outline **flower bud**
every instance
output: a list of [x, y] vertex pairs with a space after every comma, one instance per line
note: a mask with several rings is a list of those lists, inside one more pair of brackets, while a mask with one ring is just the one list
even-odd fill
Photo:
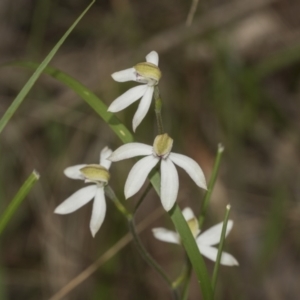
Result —
[[155, 141], [154, 139], [153, 149], [155, 153], [158, 157], [166, 158], [169, 154], [171, 151], [173, 144], [173, 139], [168, 136], [168, 134], [164, 134], [156, 136]]
[[137, 80], [141, 82], [146, 83], [153, 85], [156, 85], [159, 81], [161, 77], [161, 72], [159, 68], [154, 64], [148, 62], [144, 62], [142, 63], [138, 63], [138, 64], [134, 66], [134, 68], [136, 71], [138, 76]]
[[107, 184], [110, 177], [110, 174], [107, 169], [103, 167], [100, 165], [94, 164], [90, 164], [92, 165], [88, 165], [80, 169], [81, 174], [82, 173], [86, 180], [93, 182], [102, 182], [106, 184]]

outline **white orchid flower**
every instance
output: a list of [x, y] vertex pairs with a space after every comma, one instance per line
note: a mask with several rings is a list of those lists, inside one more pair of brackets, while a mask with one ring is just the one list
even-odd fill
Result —
[[[211, 246], [218, 244], [220, 241], [223, 223], [222, 222], [214, 226], [200, 234], [199, 226], [198, 221], [190, 207], [186, 207], [182, 212], [185, 219], [186, 219], [198, 246], [200, 253], [204, 256], [213, 261], [216, 261], [217, 257], [218, 249]], [[171, 243], [180, 244], [180, 237], [178, 233], [169, 230], [164, 228], [153, 228], [152, 231], [155, 238], [161, 241]], [[240, 264], [237, 261], [230, 253], [222, 252], [220, 264], [228, 266], [236, 266]], [[233, 221], [229, 220], [227, 224], [226, 233], [225, 238], [229, 234], [233, 226]]]
[[112, 162], [106, 159], [112, 154], [112, 150], [106, 147], [100, 152], [100, 165], [94, 164], [89, 165], [85, 164], [77, 165], [69, 167], [64, 170], [64, 174], [68, 177], [72, 179], [84, 180], [87, 183], [94, 183], [79, 190], [70, 196], [55, 209], [54, 213], [59, 214], [67, 214], [72, 213], [86, 204], [94, 198], [91, 220], [90, 221], [90, 229], [94, 238], [101, 226], [105, 217], [106, 211], [106, 204], [104, 191], [104, 187], [108, 182], [110, 175], [108, 171]]
[[171, 152], [173, 141], [167, 134], [163, 134], [156, 137], [153, 146], [140, 143], [128, 143], [116, 149], [108, 159], [114, 162], [138, 156], [147, 156], [140, 160], [132, 167], [125, 184], [125, 195], [126, 199], [136, 194], [142, 186], [151, 170], [161, 161], [160, 171], [161, 169], [161, 201], [165, 210], [168, 211], [172, 208], [176, 200], [178, 194], [179, 184], [178, 174], [174, 164], [184, 169], [197, 185], [202, 188], [206, 189], [206, 183], [204, 175], [199, 165], [192, 159], [184, 155]]
[[161, 77], [161, 73], [158, 67], [158, 63], [159, 59], [157, 52], [153, 51], [146, 56], [146, 62], [140, 63], [131, 68], [116, 72], [111, 75], [114, 80], [119, 82], [134, 81], [145, 84], [134, 87], [130, 89], [112, 102], [107, 111], [113, 112], [117, 112], [124, 109], [139, 99], [142, 98], [133, 119], [132, 126], [133, 124], [133, 131], [135, 131], [138, 126], [144, 118], [148, 111], [151, 104], [154, 90], [154, 86], [158, 84], [159, 80]]

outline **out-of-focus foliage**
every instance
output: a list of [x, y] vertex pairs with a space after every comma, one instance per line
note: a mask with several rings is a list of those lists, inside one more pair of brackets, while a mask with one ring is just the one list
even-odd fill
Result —
[[[227, 203], [231, 204], [231, 217], [235, 224], [225, 246], [238, 260], [241, 266], [234, 268], [220, 267], [216, 299], [299, 299], [299, 241], [300, 213], [299, 203], [300, 85], [300, 6], [297, 1], [209, 1], [200, 3], [191, 27], [186, 27], [185, 22], [191, 3], [184, 1], [136, 1], [112, 0], [97, 2], [71, 35], [55, 57], [52, 64], [84, 84], [108, 104], [133, 85], [129, 83], [118, 84], [111, 79], [110, 74], [141, 61], [150, 50], [156, 50], [160, 56], [160, 65], [163, 75], [160, 81], [165, 128], [175, 140], [173, 150], [188, 155], [198, 161], [209, 179], [218, 143], [222, 142], [225, 148], [220, 172], [203, 229], [222, 220]], [[121, 144], [105, 123], [71, 90], [44, 74], [0, 136], [0, 207], [2, 212], [34, 167], [42, 177], [4, 233], [1, 240], [0, 299], [48, 299], [91, 264], [127, 233], [126, 224], [110, 202], [105, 222], [96, 238], [92, 239], [88, 226], [91, 207], [87, 206], [70, 215], [58, 216], [53, 214], [53, 209], [82, 184], [68, 179], [63, 174], [63, 169], [69, 165], [98, 162], [99, 150], [106, 145], [115, 148]], [[87, 1], [14, 1], [2, 0], [0, 4], [1, 63], [21, 59], [41, 61], [61, 36], [87, 5]], [[166, 286], [142, 260], [133, 245], [130, 244], [109, 259], [104, 259], [99, 269], [71, 291], [65, 299], [169, 299], [169, 292]], [[164, 245], [152, 237], [150, 228], [160, 226], [173, 227], [169, 219], [155, 217], [140, 236], [149, 251], [174, 279], [180, 273], [184, 257], [181, 250], [171, 245]], [[4, 113], [31, 74], [19, 68], [7, 67], [0, 70], [0, 115]], [[181, 208], [189, 204], [199, 213], [202, 196], [182, 171], [179, 198]], [[112, 167], [112, 186], [121, 196], [126, 176], [133, 162], [127, 161]], [[137, 140], [150, 144], [153, 140], [155, 114], [151, 112], [137, 130]], [[161, 204], [152, 191], [139, 209], [137, 223], [145, 218]], [[135, 104], [118, 115], [129, 128], [136, 108]], [[190, 299], [200, 299], [198, 286], [193, 276]], [[126, 201], [129, 209], [137, 198]], [[212, 275], [213, 263], [206, 261]]]

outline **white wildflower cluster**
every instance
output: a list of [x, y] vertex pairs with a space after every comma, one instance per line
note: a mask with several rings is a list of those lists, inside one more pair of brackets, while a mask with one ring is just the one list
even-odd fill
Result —
[[[179, 179], [175, 165], [185, 170], [198, 187], [207, 189], [206, 182], [202, 169], [196, 161], [184, 155], [172, 152], [173, 140], [167, 133], [156, 135], [152, 146], [140, 143], [130, 143], [123, 145], [114, 151], [106, 147], [100, 152], [100, 164], [84, 164], [68, 167], [64, 172], [68, 178], [82, 180], [89, 185], [75, 192], [57, 207], [54, 212], [58, 214], [70, 214], [93, 199], [93, 206], [90, 224], [90, 229], [93, 236], [97, 233], [103, 223], [106, 213], [105, 188], [110, 178], [109, 170], [111, 163], [139, 156], [145, 156], [134, 164], [126, 180], [124, 191], [126, 199], [135, 195], [142, 187], [151, 171], [156, 165], [160, 164], [161, 181], [160, 186], [161, 203], [166, 211], [171, 210], [176, 201], [179, 188]], [[117, 82], [135, 81], [142, 84], [130, 89], [112, 102], [107, 111], [119, 112], [141, 98], [141, 100], [132, 122], [134, 132], [146, 115], [151, 105], [155, 87], [161, 78], [161, 72], [158, 66], [159, 59], [157, 52], [153, 51], [146, 56], [146, 62], [139, 63], [131, 68], [113, 73], [112, 78]], [[189, 225], [201, 253], [208, 258], [215, 261], [217, 256], [217, 249], [211, 246], [218, 244], [220, 240], [222, 227], [221, 223], [200, 234], [198, 221], [189, 207], [182, 211], [185, 218]], [[179, 234], [163, 228], [155, 228], [152, 233], [159, 240], [176, 244], [180, 244]], [[232, 266], [238, 264], [235, 258], [228, 253], [222, 252], [221, 264]], [[233, 223], [230, 219], [227, 228], [226, 237], [232, 228]]]

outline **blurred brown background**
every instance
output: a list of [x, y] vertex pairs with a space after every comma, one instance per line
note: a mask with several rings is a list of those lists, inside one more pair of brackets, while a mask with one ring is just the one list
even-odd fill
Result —
[[[300, 2], [296, 0], [277, 0], [200, 1], [191, 27], [184, 25], [192, 2], [182, 0], [170, 1], [104, 0], [96, 3], [75, 29], [50, 64], [74, 77], [93, 91], [108, 105], [119, 95], [136, 83], [115, 83], [109, 74], [141, 62], [149, 51], [156, 50], [160, 56], [160, 67], [163, 74], [160, 87], [164, 103], [163, 112], [165, 128], [175, 140], [173, 151], [186, 154], [198, 161], [209, 180], [218, 143], [225, 145], [225, 153], [204, 229], [222, 220], [228, 202], [232, 207], [231, 217], [235, 223], [233, 230], [226, 241], [225, 249], [238, 259], [240, 267], [221, 267], [216, 299], [262, 299], [266, 300], [299, 299], [300, 291], [300, 205], [299, 139], [300, 87]], [[65, 177], [62, 171], [68, 166], [81, 163], [96, 163], [103, 146], [108, 145], [114, 149], [121, 144], [115, 135], [93, 110], [70, 89], [43, 74], [0, 137], [0, 207], [2, 212], [32, 170], [37, 169], [42, 177], [1, 236], [0, 299], [49, 299], [72, 279], [83, 271], [127, 233], [126, 223], [109, 200], [105, 222], [94, 240], [88, 227], [91, 210], [90, 204], [68, 216], [53, 215], [54, 208], [83, 184]], [[19, 59], [41, 61], [87, 5], [88, 1], [0, 0], [0, 62], [4, 63]], [[151, 268], [142, 260], [133, 244], [131, 242], [110, 259], [105, 259], [99, 269], [62, 299], [171, 299], [167, 286]], [[159, 226], [173, 227], [167, 215], [157, 213], [140, 236], [150, 253], [160, 262], [173, 279], [181, 272], [184, 256], [180, 247], [161, 243], [152, 237], [151, 228]], [[0, 70], [0, 114], [3, 114], [31, 74], [28, 70], [14, 67], [5, 67]], [[203, 192], [199, 190], [185, 173], [180, 171], [180, 184], [179, 200], [182, 208], [188, 205], [199, 213]], [[122, 196], [124, 183], [133, 161], [126, 161], [113, 165], [111, 186]], [[136, 131], [136, 140], [151, 144], [156, 133], [153, 109]], [[150, 216], [155, 209], [162, 213], [161, 204], [155, 193], [151, 191], [138, 212], [137, 223]], [[130, 129], [137, 103], [117, 114]], [[193, 278], [189, 300], [200, 299], [200, 292], [195, 278]], [[138, 198], [125, 202], [130, 209]], [[206, 259], [210, 272], [214, 265]]]

